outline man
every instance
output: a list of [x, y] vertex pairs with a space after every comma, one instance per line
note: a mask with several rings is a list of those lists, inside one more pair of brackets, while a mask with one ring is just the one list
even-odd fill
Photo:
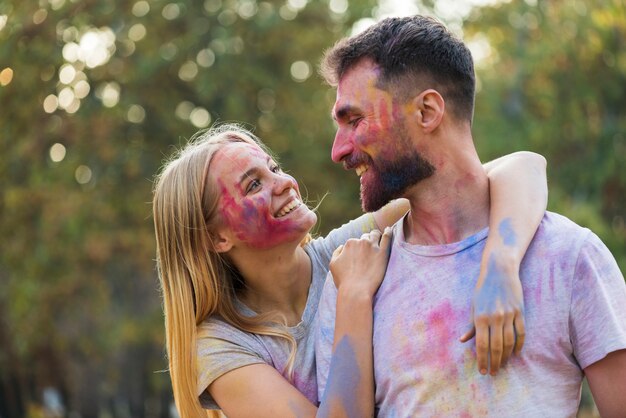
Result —
[[[325, 55], [321, 70], [329, 84], [337, 86], [337, 98], [333, 111], [338, 127], [332, 153], [333, 160], [358, 173], [361, 184], [361, 198], [364, 210], [373, 211], [395, 197], [409, 198], [412, 210], [395, 225], [392, 250], [385, 279], [377, 294], [374, 307], [374, 365], [377, 415], [385, 417], [437, 416], [566, 417], [576, 416], [582, 379], [586, 376], [602, 417], [626, 417], [626, 285], [613, 257], [596, 235], [557, 214], [547, 212], [527, 252], [520, 273], [525, 298], [526, 340], [522, 355], [511, 358], [498, 376], [484, 376], [487, 370], [476, 371], [476, 359], [471, 347], [456, 340], [465, 328], [487, 230], [489, 207], [489, 186], [474, 147], [471, 132], [474, 97], [474, 72], [470, 51], [433, 18], [418, 17], [385, 19], [362, 33], [340, 42]], [[331, 352], [336, 292], [332, 280], [327, 280], [320, 308], [317, 352], [319, 392], [324, 392]], [[516, 242], [515, 227], [502, 222], [496, 233], [515, 250]], [[499, 274], [496, 266], [489, 266], [484, 287]]]

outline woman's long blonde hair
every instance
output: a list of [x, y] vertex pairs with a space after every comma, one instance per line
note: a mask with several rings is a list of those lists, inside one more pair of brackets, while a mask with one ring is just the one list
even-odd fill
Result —
[[197, 327], [210, 315], [219, 315], [223, 320], [240, 329], [248, 332], [284, 338], [289, 345], [291, 353], [287, 373], [291, 374], [295, 353], [295, 340], [284, 328], [273, 326], [268, 322], [268, 316], [246, 317], [236, 309], [236, 294], [244, 284], [236, 269], [226, 259], [215, 251], [212, 243], [211, 232], [219, 220], [217, 209], [219, 194], [208, 174], [212, 157], [225, 144], [236, 142], [252, 143], [268, 151], [254, 135], [236, 124], [223, 124], [197, 134], [165, 164], [155, 183], [153, 202], [153, 211], [157, 249], [157, 266], [162, 290], [169, 369], [176, 405], [181, 418], [194, 418], [221, 415], [204, 410], [199, 403], [197, 389]]

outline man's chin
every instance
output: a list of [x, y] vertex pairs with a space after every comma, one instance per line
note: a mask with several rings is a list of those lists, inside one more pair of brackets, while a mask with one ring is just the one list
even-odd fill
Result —
[[381, 208], [392, 199], [384, 199], [380, 197], [376, 198], [372, 196], [361, 193], [360, 199], [362, 208], [364, 212], [374, 212]]

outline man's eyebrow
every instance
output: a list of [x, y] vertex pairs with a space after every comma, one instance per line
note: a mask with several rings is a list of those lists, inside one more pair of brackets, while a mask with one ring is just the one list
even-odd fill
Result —
[[[240, 176], [238, 183], [240, 184], [247, 178], [253, 177], [251, 176], [258, 171], [258, 167], [253, 167], [248, 170]], [[268, 163], [273, 159], [268, 155], [266, 159], [266, 163], [270, 164]]]
[[352, 105], [347, 104], [334, 109], [331, 113], [331, 116], [334, 120], [343, 119], [349, 114], [355, 113], [359, 113], [360, 109], [359, 108]]

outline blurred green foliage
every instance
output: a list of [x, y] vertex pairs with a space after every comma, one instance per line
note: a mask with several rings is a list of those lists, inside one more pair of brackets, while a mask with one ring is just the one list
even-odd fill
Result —
[[[300, 0], [279, 1], [233, 0], [115, 0], [0, 1], [0, 139], [4, 156], [0, 160], [0, 353], [0, 416], [40, 416], [45, 388], [56, 388], [68, 410], [84, 416], [168, 416], [171, 398], [165, 358], [162, 318], [154, 260], [154, 243], [150, 208], [152, 180], [162, 161], [197, 130], [217, 121], [245, 121], [280, 157], [282, 165], [298, 179], [311, 204], [315, 205], [329, 192], [320, 207], [320, 234], [359, 214], [358, 182], [329, 160], [334, 128], [329, 113], [335, 94], [315, 74], [322, 51], [350, 31], [355, 22], [376, 12], [376, 1]], [[595, 230], [612, 250], [623, 270], [626, 265], [625, 197], [626, 117], [626, 21], [624, 1], [604, 0], [598, 2], [527, 0], [475, 10], [464, 23], [465, 38], [484, 52], [478, 68], [480, 83], [475, 121], [476, 142], [485, 160], [519, 149], [538, 151], [549, 159], [550, 207]]]

